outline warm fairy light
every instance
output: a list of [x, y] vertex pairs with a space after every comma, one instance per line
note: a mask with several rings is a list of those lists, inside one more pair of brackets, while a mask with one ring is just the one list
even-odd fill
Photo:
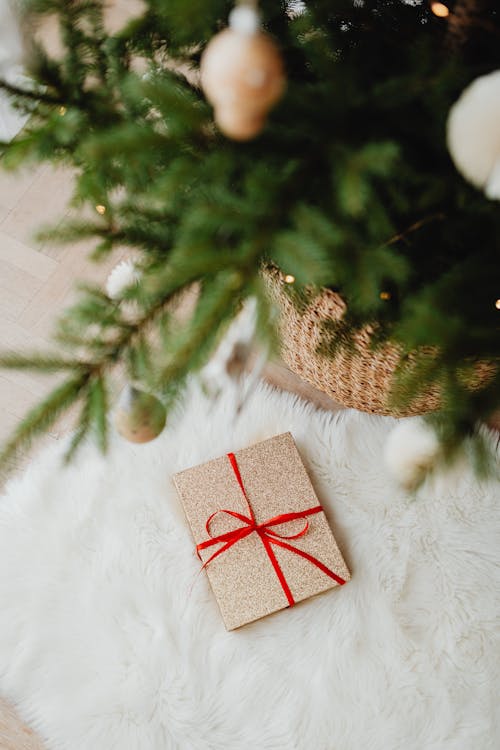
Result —
[[95, 209], [100, 215], [104, 215], [106, 211], [106, 207], [103, 205], [96, 205]]
[[68, 109], [64, 106], [62, 106], [59, 108], [59, 112], [60, 116], [64, 116], [66, 114], [67, 110]]
[[500, 310], [500, 299], [497, 299], [495, 303], [495, 307]]
[[382, 291], [379, 296], [381, 300], [388, 300], [391, 298], [391, 294], [387, 291]]
[[295, 281], [295, 276], [294, 276], [290, 274], [286, 274], [284, 278], [285, 283], [289, 284], [293, 284]]
[[445, 18], [449, 16], [450, 12], [449, 8], [443, 3], [439, 2], [432, 2], [430, 6], [431, 12], [436, 16], [440, 18]]

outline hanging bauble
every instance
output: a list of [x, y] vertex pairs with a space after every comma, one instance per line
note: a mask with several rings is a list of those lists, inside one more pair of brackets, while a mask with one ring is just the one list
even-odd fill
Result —
[[125, 439], [135, 443], [145, 443], [154, 440], [163, 430], [166, 420], [166, 409], [159, 399], [132, 386], [127, 385], [122, 392], [115, 413], [115, 424], [118, 431]]
[[250, 7], [240, 6], [231, 11], [229, 27], [215, 36], [206, 47], [201, 60], [201, 83], [208, 100], [213, 104], [215, 119], [221, 131], [231, 139], [243, 141], [255, 137], [263, 128], [267, 113], [282, 95], [285, 84], [283, 61], [275, 43], [269, 35], [261, 30], [257, 13]]
[[234, 319], [208, 362], [202, 369], [200, 374], [203, 385], [210, 395], [215, 396], [227, 389], [229, 389], [251, 371], [251, 361], [259, 350], [256, 333], [257, 319], [257, 306], [255, 297], [251, 297], [247, 300], [238, 314]]
[[474, 80], [464, 91], [450, 110], [447, 127], [447, 138], [449, 150], [456, 167], [469, 182], [485, 191], [486, 196], [491, 199], [500, 199], [500, 69]]

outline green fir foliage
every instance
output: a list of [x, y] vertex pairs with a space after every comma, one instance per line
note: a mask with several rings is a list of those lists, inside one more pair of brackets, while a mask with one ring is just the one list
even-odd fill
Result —
[[[162, 394], [169, 404], [179, 397], [189, 374], [201, 368], [246, 297], [257, 298], [258, 335], [277, 350], [276, 314], [267, 298], [261, 276], [262, 264], [274, 263], [297, 278], [292, 295], [303, 306], [311, 294], [304, 285], [328, 286], [340, 292], [348, 305], [344, 320], [326, 328], [322, 351], [332, 353], [339, 344], [348, 346], [356, 327], [374, 324], [374, 346], [389, 338], [399, 343], [405, 355], [424, 347], [423, 354], [403, 360], [392, 402], [408, 403], [437, 381], [443, 389], [442, 433], [450, 446], [474, 432], [477, 419], [486, 419], [500, 403], [499, 362], [498, 260], [500, 256], [500, 214], [497, 204], [466, 183], [454, 168], [446, 147], [445, 126], [450, 107], [469, 81], [498, 67], [500, 23], [496, 2], [482, 1], [457, 38], [448, 20], [435, 18], [426, 3], [409, 5], [395, 0], [308, 0], [302, 13], [293, 13], [293, 3], [264, 0], [260, 4], [264, 25], [281, 44], [289, 85], [258, 138], [242, 144], [220, 135], [198, 82], [197, 71], [203, 46], [224, 26], [233, 3], [225, 0], [146, 0], [119, 31], [108, 32], [102, 0], [24, 0], [26, 22], [34, 25], [45, 16], [57, 17], [64, 54], [56, 59], [34, 40], [29, 48], [28, 71], [34, 82], [28, 91], [2, 84], [33, 115], [22, 134], [5, 148], [2, 164], [9, 169], [30, 161], [47, 160], [71, 165], [75, 171], [73, 205], [87, 211], [44, 232], [44, 238], [65, 243], [94, 236], [97, 260], [126, 245], [140, 256], [141, 281], [125, 295], [139, 312], [131, 324], [119, 306], [98, 289], [82, 288], [80, 301], [61, 319], [56, 336], [64, 355], [3, 356], [2, 366], [70, 372], [69, 379], [31, 412], [5, 448], [5, 458], [52, 424], [59, 413], [80, 400], [81, 414], [69, 453], [92, 431], [105, 449], [109, 374], [116, 365], [124, 364], [128, 377]], [[199, 292], [193, 315], [181, 324], [171, 311], [180, 295], [195, 284]], [[466, 385], [478, 362], [489, 361], [489, 376], [474, 390]], [[101, 217], [93, 211], [98, 204], [107, 209]]]

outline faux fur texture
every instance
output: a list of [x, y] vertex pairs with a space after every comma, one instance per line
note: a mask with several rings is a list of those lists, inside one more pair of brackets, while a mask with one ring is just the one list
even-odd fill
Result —
[[[467, 463], [421, 487], [416, 498], [403, 494], [384, 471], [383, 444], [394, 420], [347, 411], [336, 415], [313, 410], [292, 396], [258, 387], [242, 416], [235, 421], [231, 394], [213, 406], [193, 387], [187, 405], [155, 443], [138, 447], [116, 438], [106, 460], [87, 445], [72, 466], [61, 468], [61, 447], [44, 454], [23, 477], [12, 482], [0, 505], [0, 689], [19, 705], [22, 715], [45, 737], [48, 750], [495, 750], [500, 744], [498, 615], [500, 499], [496, 484], [476, 482]], [[197, 574], [200, 566], [170, 478], [175, 471], [287, 430], [294, 435], [353, 575], [350, 584], [236, 631], [227, 634], [205, 576]]]

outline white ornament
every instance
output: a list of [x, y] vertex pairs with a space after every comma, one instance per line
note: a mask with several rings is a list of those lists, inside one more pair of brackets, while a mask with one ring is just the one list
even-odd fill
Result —
[[392, 475], [407, 489], [413, 489], [424, 479], [426, 474], [437, 464], [442, 452], [441, 446], [434, 430], [420, 417], [403, 419], [390, 433], [386, 442], [384, 452], [385, 462]]
[[447, 126], [447, 140], [449, 150], [456, 167], [468, 181], [477, 187], [483, 189], [488, 198], [500, 200], [500, 69], [474, 80], [465, 90], [450, 110]]
[[496, 163], [489, 177], [485, 190], [486, 196], [491, 199], [500, 199], [500, 157]]
[[260, 19], [258, 14], [255, 9], [247, 6], [241, 5], [232, 10], [229, 16], [229, 23], [230, 27], [239, 33], [249, 35], [256, 33], [260, 26]]
[[257, 315], [257, 303], [255, 297], [247, 298], [240, 312], [232, 322], [216, 350], [209, 361], [201, 371], [201, 381], [205, 390], [211, 398], [216, 398], [222, 395], [225, 391], [232, 392], [236, 399], [234, 410], [234, 414], [238, 414], [243, 408], [259, 381], [263, 369], [268, 359], [268, 349], [257, 341], [256, 333]]
[[123, 296], [125, 291], [139, 282], [141, 275], [139, 270], [132, 260], [128, 259], [122, 261], [115, 266], [110, 273], [107, 279], [105, 288], [109, 297], [114, 300], [120, 300]]
[[242, 309], [232, 322], [211, 358], [201, 371], [202, 381], [211, 395], [216, 395], [233, 383], [234, 378], [231, 372], [231, 362], [237, 358], [243, 363], [250, 355], [254, 341], [256, 325], [256, 302], [255, 298], [249, 298], [244, 304]]

